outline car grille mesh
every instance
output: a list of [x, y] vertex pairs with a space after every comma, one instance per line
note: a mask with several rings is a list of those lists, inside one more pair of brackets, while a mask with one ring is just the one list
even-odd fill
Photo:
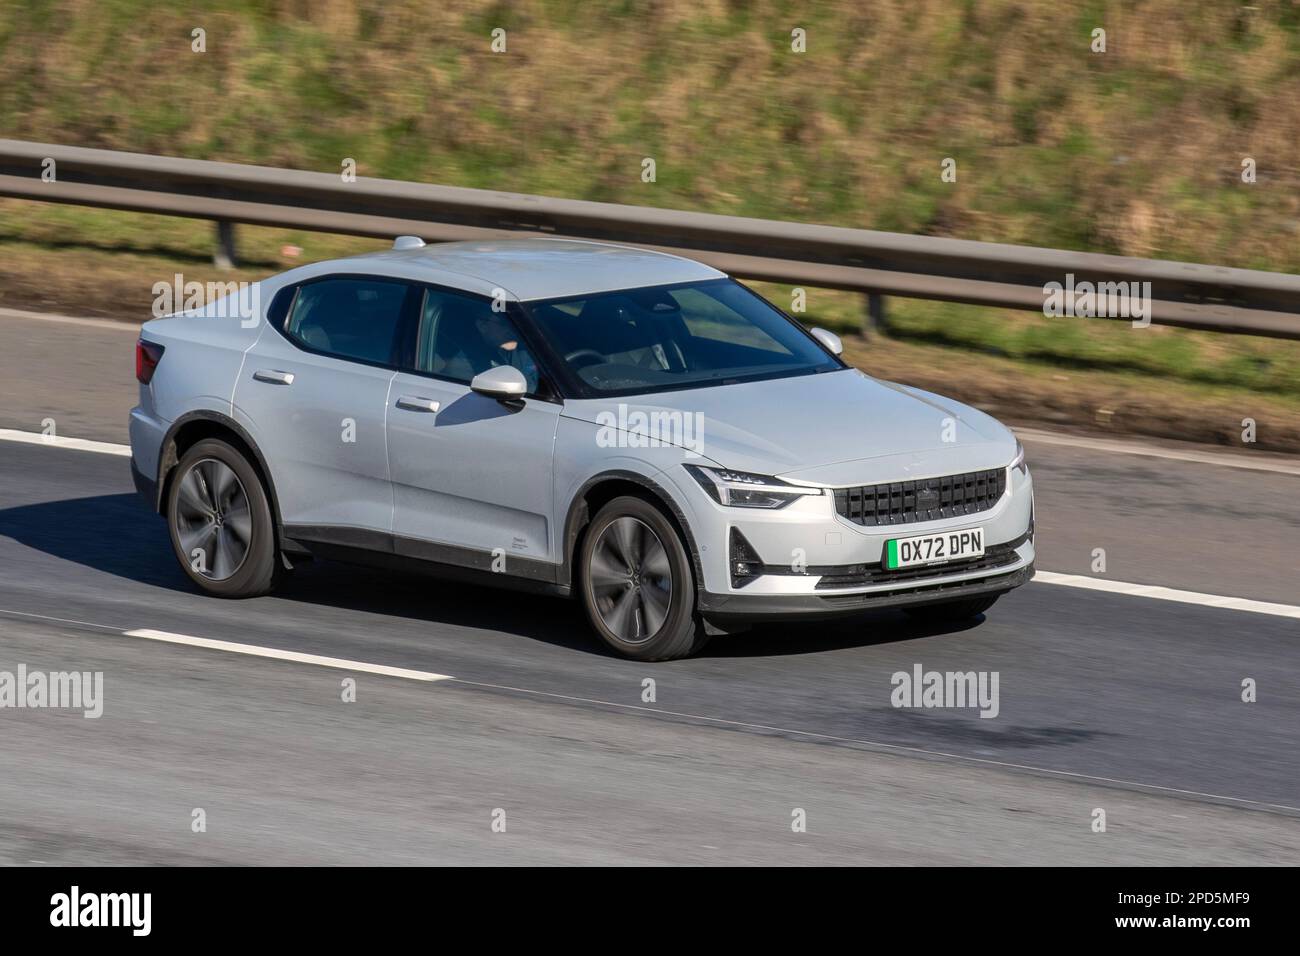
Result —
[[1006, 468], [1001, 468], [920, 480], [834, 489], [836, 510], [842, 517], [864, 526], [886, 526], [936, 520], [973, 514], [990, 509], [1004, 494], [1006, 482]]

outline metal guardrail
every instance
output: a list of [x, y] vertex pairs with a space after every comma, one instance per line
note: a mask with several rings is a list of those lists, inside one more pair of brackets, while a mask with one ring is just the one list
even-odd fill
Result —
[[[1042, 311], [1048, 282], [1151, 282], [1153, 323], [1300, 340], [1300, 276], [1206, 265], [776, 221], [366, 178], [345, 183], [339, 175], [6, 140], [0, 140], [0, 196], [243, 223], [376, 237], [415, 234], [432, 241], [480, 238], [525, 233], [608, 240], [670, 251], [703, 261], [738, 277], [897, 296]], [[41, 178], [47, 160], [54, 160], [54, 181]]]

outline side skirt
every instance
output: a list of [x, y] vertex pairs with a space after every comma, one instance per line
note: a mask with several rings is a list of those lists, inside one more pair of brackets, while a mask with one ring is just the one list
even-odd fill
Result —
[[561, 566], [538, 560], [506, 554], [495, 557], [492, 553], [464, 547], [438, 544], [388, 533], [343, 527], [308, 525], [287, 525], [284, 529], [284, 544], [323, 559], [430, 575], [481, 585], [563, 597], [571, 596], [570, 586], [559, 583]]

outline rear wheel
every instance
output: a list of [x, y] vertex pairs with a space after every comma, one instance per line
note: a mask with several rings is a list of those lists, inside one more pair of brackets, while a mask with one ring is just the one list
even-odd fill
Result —
[[579, 554], [580, 586], [583, 602], [593, 628], [613, 648], [628, 658], [651, 661], [684, 657], [702, 648], [707, 638], [695, 612], [695, 589], [690, 559], [675, 528], [658, 508], [637, 497], [620, 497], [602, 507], [586, 531]]
[[256, 472], [241, 452], [220, 439], [204, 439], [188, 450], [179, 462], [169, 488], [166, 511], [173, 548], [184, 572], [207, 593], [224, 597], [250, 597], [268, 592], [276, 583], [279, 565], [274, 527], [267, 495]]
[[937, 604], [913, 606], [902, 608], [905, 612], [917, 619], [929, 623], [961, 623], [977, 616], [993, 606], [1000, 595], [995, 595]]

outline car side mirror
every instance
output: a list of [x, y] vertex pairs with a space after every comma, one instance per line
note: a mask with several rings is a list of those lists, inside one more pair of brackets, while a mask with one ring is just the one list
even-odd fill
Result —
[[511, 366], [498, 366], [480, 373], [471, 380], [470, 387], [473, 392], [502, 401], [521, 400], [527, 392], [527, 382], [522, 372]]
[[815, 339], [834, 355], [838, 356], [842, 354], [843, 348], [841, 339], [833, 333], [823, 328], [818, 327], [812, 329], [810, 333]]

